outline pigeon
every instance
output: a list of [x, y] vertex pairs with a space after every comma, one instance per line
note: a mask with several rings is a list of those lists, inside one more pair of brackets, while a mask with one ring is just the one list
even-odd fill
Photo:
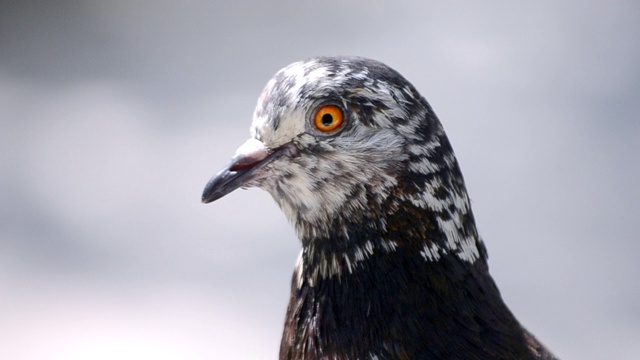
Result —
[[203, 203], [213, 202], [238, 188], [259, 187], [270, 194], [293, 226], [302, 246], [292, 279], [279, 356], [280, 360], [338, 359], [342, 360], [427, 359], [556, 359], [554, 355], [520, 324], [504, 302], [488, 270], [486, 247], [478, 233], [461, 170], [441, 123], [425, 98], [397, 71], [378, 61], [360, 57], [316, 57], [289, 65], [276, 73], [260, 94], [253, 117], [250, 139], [240, 146], [228, 165], [209, 180], [202, 195]]

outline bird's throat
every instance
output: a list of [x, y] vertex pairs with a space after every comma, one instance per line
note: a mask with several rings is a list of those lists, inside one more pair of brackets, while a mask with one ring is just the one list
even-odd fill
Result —
[[[324, 356], [353, 359], [370, 358], [370, 354], [377, 354], [382, 358], [404, 358], [398, 355], [406, 354], [411, 358], [420, 358], [429, 351], [438, 354], [446, 354], [448, 346], [454, 347], [458, 341], [468, 342], [472, 346], [485, 346], [484, 342], [495, 344], [497, 353], [501, 349], [519, 349], [517, 345], [522, 343], [522, 330], [503, 302], [484, 261], [469, 263], [451, 255], [431, 262], [405, 248], [398, 247], [392, 251], [383, 250], [380, 242], [372, 241], [366, 257], [348, 269], [337, 255], [329, 260], [322, 260], [309, 249], [303, 250], [293, 281], [282, 346], [282, 351], [306, 349], [310, 358], [317, 358], [320, 353]], [[321, 266], [342, 268], [341, 272], [331, 275]], [[493, 326], [500, 328], [480, 334], [476, 330]], [[423, 339], [439, 339], [431, 344]], [[330, 265], [334, 261], [339, 265]]]
[[[373, 353], [382, 358], [423, 358], [429, 351], [443, 356], [433, 358], [447, 358], [447, 348], [462, 340], [472, 346], [484, 346], [485, 340], [496, 345], [495, 352], [513, 348], [517, 352], [527, 350], [517, 345], [523, 343], [521, 327], [503, 303], [497, 288], [489, 275], [484, 250], [481, 257], [472, 262], [466, 261], [455, 253], [443, 251], [432, 257], [424, 255], [425, 246], [443, 250], [448, 239], [431, 212], [405, 204], [382, 218], [384, 222], [359, 221], [328, 238], [303, 239], [303, 249], [294, 275], [282, 346], [281, 358], [288, 359], [287, 352], [300, 354], [300, 349], [307, 349], [309, 358], [318, 358], [319, 353], [330, 357], [357, 359], [370, 358]], [[501, 327], [479, 335], [477, 329], [493, 327]], [[431, 344], [426, 339], [439, 339]]]

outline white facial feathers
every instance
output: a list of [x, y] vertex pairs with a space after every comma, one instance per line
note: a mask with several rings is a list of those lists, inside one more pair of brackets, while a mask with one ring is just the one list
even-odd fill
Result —
[[[267, 174], [254, 184], [268, 191], [280, 206], [303, 242], [336, 237], [349, 240], [350, 228], [360, 219], [375, 220], [375, 227], [382, 235], [387, 229], [387, 217], [403, 201], [416, 208], [428, 211], [434, 217], [424, 220], [432, 222], [443, 236], [444, 240], [416, 239], [425, 243], [422, 255], [427, 261], [436, 261], [448, 254], [454, 254], [464, 261], [473, 262], [482, 256], [467, 193], [455, 158], [442, 127], [428, 104], [404, 78], [390, 68], [374, 61], [357, 58], [318, 58], [292, 64], [278, 72], [268, 83], [258, 101], [251, 130], [252, 136], [271, 150], [292, 142], [299, 149], [300, 156], [293, 158], [278, 158], [264, 167]], [[333, 133], [323, 133], [314, 127], [313, 114], [318, 107], [328, 103], [340, 107], [344, 114], [344, 125]], [[362, 242], [352, 248], [350, 253], [331, 253], [319, 266], [319, 276], [332, 276], [345, 269], [350, 271], [361, 259], [356, 257], [356, 250], [363, 248]], [[371, 249], [387, 249], [382, 236]], [[387, 251], [397, 251], [395, 242]]]

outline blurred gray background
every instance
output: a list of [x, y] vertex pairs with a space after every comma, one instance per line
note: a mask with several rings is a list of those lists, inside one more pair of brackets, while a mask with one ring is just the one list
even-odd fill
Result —
[[525, 5], [512, 2], [288, 2], [122, 1], [0, 1], [0, 359], [276, 359], [291, 276], [300, 244], [269, 194], [258, 190], [238, 191], [206, 207], [199, 202], [203, 186], [247, 137], [256, 98], [269, 78], [282, 66], [315, 55], [359, 55], [380, 59], [405, 75], [431, 103], [447, 130], [465, 175], [480, 230], [489, 250], [491, 270], [508, 304], [526, 326], [563, 359], [637, 359], [640, 353], [640, 244], [638, 240], [640, 209], [640, 2], [634, 1], [541, 1]]

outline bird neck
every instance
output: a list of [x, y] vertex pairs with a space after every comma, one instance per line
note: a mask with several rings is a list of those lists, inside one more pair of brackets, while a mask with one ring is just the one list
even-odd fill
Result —
[[[345, 213], [329, 224], [323, 224], [323, 229], [304, 232], [315, 236], [302, 237], [303, 248], [301, 262], [304, 266], [304, 274], [312, 286], [320, 279], [341, 278], [351, 275], [367, 260], [395, 253], [413, 258], [420, 263], [436, 263], [450, 256], [461, 261], [461, 265], [472, 265], [477, 262], [486, 264], [487, 252], [477, 233], [472, 212], [469, 207], [463, 214], [438, 212], [415, 204], [411, 199], [403, 199], [399, 196], [392, 195], [387, 202], [379, 206], [371, 206], [368, 213], [357, 216], [351, 213]], [[456, 221], [448, 220], [456, 216]]]
[[[397, 208], [393, 216], [386, 216], [384, 230], [375, 222], [358, 222], [332, 238], [320, 238], [303, 240], [303, 250], [292, 281], [292, 289], [281, 350], [281, 359], [328, 358], [362, 359], [377, 355], [381, 358], [405, 358], [449, 358], [450, 351], [456, 351], [460, 358], [476, 358], [478, 349], [492, 359], [526, 358], [526, 347], [522, 329], [502, 300], [498, 290], [488, 272], [484, 249], [481, 257], [470, 263], [453, 253], [438, 253], [439, 257], [430, 259], [422, 253], [426, 244], [437, 244], [436, 240], [445, 235], [430, 219], [427, 212], [411, 206]], [[294, 357], [305, 352], [307, 357]], [[393, 343], [394, 350], [385, 346]]]
[[426, 263], [419, 257], [411, 256], [403, 251], [373, 253], [348, 275], [317, 279], [313, 286], [310, 281], [314, 270], [301, 264], [300, 273], [294, 276], [281, 349], [281, 359], [302, 359], [325, 358], [351, 359], [384, 358], [419, 358], [423, 359], [476, 358], [511, 359], [527, 359], [528, 353], [525, 334], [519, 324], [502, 301], [493, 281], [487, 274], [484, 262], [469, 265], [452, 256], [438, 262]]

